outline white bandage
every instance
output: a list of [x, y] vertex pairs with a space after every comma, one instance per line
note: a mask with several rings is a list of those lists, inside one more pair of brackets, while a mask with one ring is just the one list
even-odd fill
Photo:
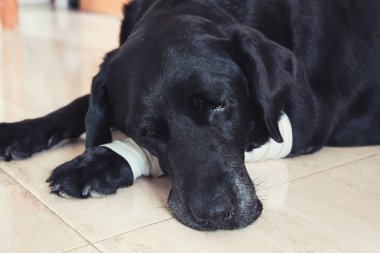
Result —
[[290, 121], [287, 115], [283, 114], [280, 119], [279, 123], [279, 128], [281, 135], [283, 138], [283, 143], [277, 143], [275, 140], [271, 139], [265, 144], [260, 147], [249, 152], [245, 152], [245, 162], [254, 162], [272, 159], [278, 159], [283, 158], [289, 155], [291, 151], [293, 143], [293, 139], [292, 128]]
[[138, 146], [131, 138], [127, 138], [126, 140], [122, 141], [114, 141], [104, 145], [100, 145], [110, 149], [124, 158], [129, 164], [133, 173], [134, 180], [141, 176], [157, 176], [164, 175], [160, 168], [157, 158], [151, 154], [146, 150]]

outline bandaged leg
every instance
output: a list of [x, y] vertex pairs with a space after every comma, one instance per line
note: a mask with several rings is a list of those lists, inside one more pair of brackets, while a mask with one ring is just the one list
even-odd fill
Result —
[[292, 149], [293, 144], [293, 140], [292, 127], [289, 119], [286, 114], [282, 114], [282, 115], [278, 123], [280, 132], [283, 139], [283, 143], [278, 143], [271, 138], [268, 142], [260, 147], [249, 152], [245, 152], [245, 162], [255, 162], [267, 160], [279, 159], [287, 157], [290, 153]]
[[160, 168], [158, 161], [158, 159], [146, 150], [138, 146], [131, 138], [127, 138], [126, 140], [122, 141], [115, 141], [101, 146], [107, 147], [124, 158], [128, 162], [130, 166], [135, 180], [141, 176], [153, 176], [157, 177], [164, 174]]

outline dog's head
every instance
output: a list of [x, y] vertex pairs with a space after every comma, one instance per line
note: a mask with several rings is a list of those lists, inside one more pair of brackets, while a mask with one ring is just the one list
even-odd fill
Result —
[[[228, 18], [210, 14], [199, 16], [195, 14], [203, 11], [189, 8], [170, 13], [160, 12], [158, 7], [149, 9], [133, 28], [118, 49], [108, 54], [97, 78], [99, 87], [93, 88], [92, 102], [89, 114], [93, 112], [96, 124], [101, 125], [101, 117], [108, 113], [104, 108], [111, 108], [115, 123], [140, 145], [158, 157], [162, 168], [171, 176], [173, 186], [168, 201], [170, 210], [179, 221], [190, 227], [200, 230], [233, 229], [244, 227], [252, 223], [262, 213], [262, 205], [256, 194], [254, 185], [249, 176], [244, 164], [244, 152], [263, 144], [271, 137], [280, 142], [282, 141], [277, 122], [289, 91], [294, 71], [293, 57], [289, 51], [264, 37], [261, 33], [251, 28], [235, 25]], [[92, 127], [95, 132], [104, 131], [104, 127]], [[103, 105], [109, 98], [112, 105]], [[104, 134], [93, 135], [101, 139]]]

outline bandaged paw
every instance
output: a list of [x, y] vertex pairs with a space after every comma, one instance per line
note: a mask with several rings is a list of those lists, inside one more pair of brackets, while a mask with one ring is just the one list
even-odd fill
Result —
[[128, 162], [130, 166], [135, 180], [141, 176], [159, 176], [164, 174], [160, 168], [158, 161], [158, 159], [149, 152], [136, 144], [131, 138], [127, 138], [126, 140], [122, 141], [115, 141], [101, 146], [107, 147], [116, 153], [121, 156]]

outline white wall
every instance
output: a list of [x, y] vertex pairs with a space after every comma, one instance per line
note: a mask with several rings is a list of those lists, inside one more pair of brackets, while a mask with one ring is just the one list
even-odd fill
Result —
[[[49, 0], [18, 0], [19, 4], [22, 5], [49, 5], [51, 1]], [[55, 0], [55, 6], [62, 7], [67, 7], [68, 5], [68, 0]]]
[[51, 1], [49, 0], [19, 0], [19, 4], [22, 5], [26, 5], [41, 4], [47, 4]]

